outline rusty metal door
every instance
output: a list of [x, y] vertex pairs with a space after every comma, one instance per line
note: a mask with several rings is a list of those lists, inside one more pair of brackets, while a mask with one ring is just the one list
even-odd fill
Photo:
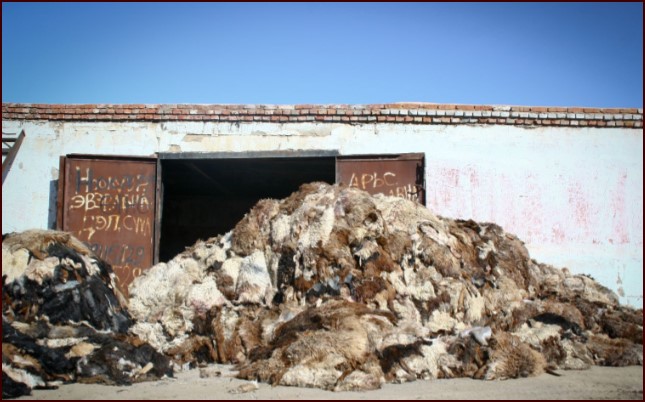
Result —
[[392, 196], [397, 196], [416, 201], [425, 206], [424, 154], [420, 153], [412, 154], [382, 155], [338, 156], [336, 162], [336, 182], [359, 188], [373, 194], [381, 193]]
[[61, 172], [59, 184], [58, 219], [58, 229], [70, 232], [87, 244], [96, 255], [111, 264], [116, 276], [118, 285], [122, 292], [127, 295], [127, 286], [146, 269], [152, 266], [155, 253], [155, 217], [157, 176], [156, 172], [157, 166], [156, 158], [139, 158], [88, 156], [75, 156], [61, 157]]

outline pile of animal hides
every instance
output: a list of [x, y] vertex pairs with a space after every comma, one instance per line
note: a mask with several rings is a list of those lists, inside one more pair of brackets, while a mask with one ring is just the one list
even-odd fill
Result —
[[55, 388], [62, 383], [71, 382], [100, 383], [122, 385], [169, 376], [173, 374], [171, 360], [136, 336], [128, 333], [134, 321], [126, 308], [127, 302], [114, 285], [114, 274], [110, 266], [94, 256], [84, 244], [65, 232], [32, 230], [2, 236], [2, 256], [3, 297], [2, 302], [2, 383], [3, 399], [29, 394], [33, 388]]
[[229, 233], [197, 243], [168, 262], [155, 265], [131, 284], [126, 308], [115, 289], [110, 268], [72, 238], [58, 232], [42, 232], [35, 248], [25, 234], [3, 238], [3, 382], [47, 387], [59, 381], [98, 381], [117, 384], [157, 378], [171, 371], [210, 362], [235, 364], [240, 378], [280, 385], [315, 387], [331, 390], [362, 390], [379, 388], [383, 383], [438, 378], [508, 379], [596, 365], [642, 365], [642, 310], [619, 305], [617, 295], [587, 276], [577, 275], [532, 260], [522, 242], [495, 224], [442, 218], [417, 203], [400, 198], [369, 194], [358, 189], [312, 182], [283, 200], [262, 199]]

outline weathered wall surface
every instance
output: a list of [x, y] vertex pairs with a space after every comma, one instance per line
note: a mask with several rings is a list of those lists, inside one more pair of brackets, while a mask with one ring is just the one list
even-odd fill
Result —
[[56, 181], [58, 177], [59, 156], [71, 153], [117, 155], [152, 155], [157, 152], [233, 152], [289, 150], [334, 150], [342, 154], [351, 154], [424, 152], [426, 157], [427, 206], [438, 214], [450, 217], [495, 222], [524, 240], [534, 259], [569, 269], [575, 273], [587, 273], [618, 293], [622, 302], [641, 307], [643, 292], [643, 128], [538, 126], [459, 124], [411, 124], [392, 122], [254, 122], [171, 121], [107, 122], [32, 120], [3, 120], [3, 132], [18, 132], [24, 128], [27, 135], [2, 189], [2, 233], [33, 228], [53, 227], [55, 217]]

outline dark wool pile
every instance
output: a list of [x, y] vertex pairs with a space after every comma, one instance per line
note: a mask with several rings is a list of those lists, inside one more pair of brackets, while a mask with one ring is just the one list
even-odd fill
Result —
[[3, 236], [2, 256], [3, 296], [2, 302], [3, 358], [3, 399], [29, 394], [33, 388], [53, 388], [62, 383], [78, 381], [121, 385], [141, 381], [157, 379], [165, 375], [172, 376], [171, 361], [134, 335], [127, 335], [133, 321], [126, 307], [126, 302], [114, 286], [114, 275], [110, 266], [96, 257], [78, 240], [64, 232], [32, 230]]

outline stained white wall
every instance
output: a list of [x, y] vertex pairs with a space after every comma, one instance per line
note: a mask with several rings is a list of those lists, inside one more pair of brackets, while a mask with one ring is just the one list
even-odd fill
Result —
[[55, 216], [55, 184], [58, 177], [59, 156], [72, 153], [118, 155], [152, 155], [156, 152], [228, 152], [294, 150], [335, 150], [345, 154], [424, 152], [426, 156], [427, 206], [442, 216], [495, 222], [524, 240], [533, 258], [539, 261], [569, 268], [572, 272], [589, 274], [619, 294], [622, 302], [642, 307], [643, 283], [643, 129], [565, 127], [531, 128], [507, 126], [372, 124], [357, 125], [321, 123], [242, 123], [180, 122], [150, 123], [29, 122], [3, 121], [3, 132], [19, 132], [22, 128], [28, 133], [2, 189], [2, 233], [33, 228], [52, 227]]

